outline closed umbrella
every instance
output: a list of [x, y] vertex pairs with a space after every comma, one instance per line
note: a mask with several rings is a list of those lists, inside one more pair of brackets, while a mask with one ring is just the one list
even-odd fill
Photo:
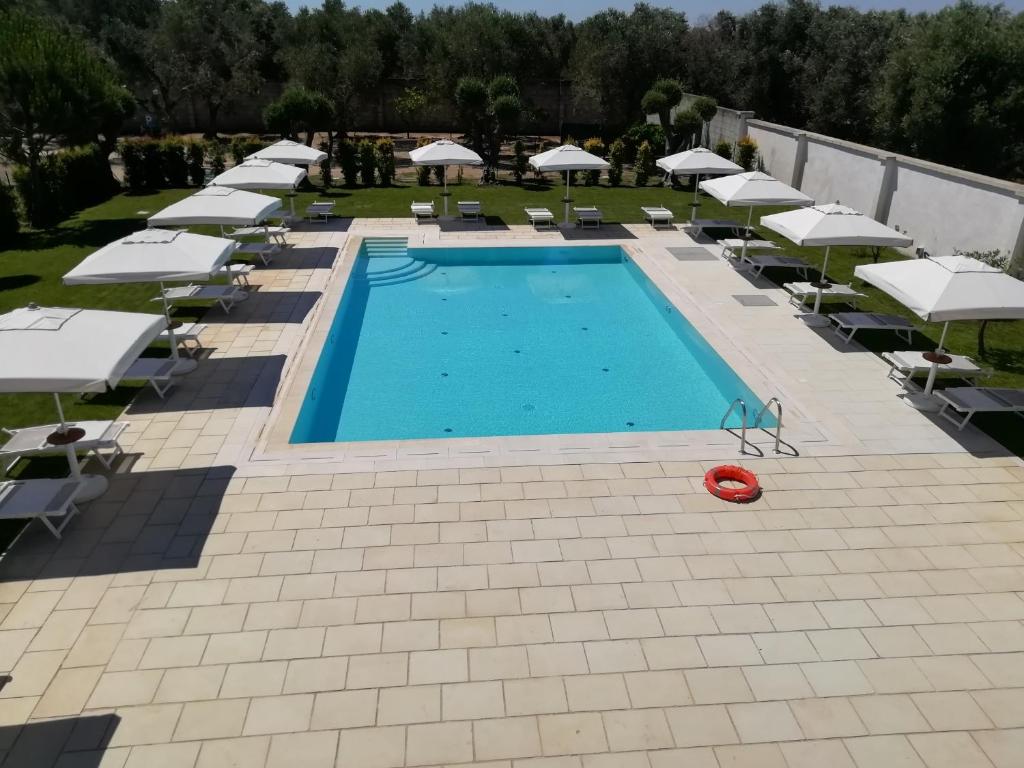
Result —
[[706, 148], [699, 147], [661, 158], [656, 161], [656, 165], [667, 173], [675, 175], [695, 175], [694, 192], [694, 197], [691, 207], [691, 221], [695, 218], [698, 206], [698, 186], [701, 175], [711, 174], [718, 175], [728, 175], [742, 173], [742, 167]]
[[183, 374], [196, 369], [196, 360], [179, 357], [169, 306], [163, 291], [165, 282], [186, 282], [196, 280], [207, 280], [225, 266], [239, 245], [233, 240], [164, 229], [149, 229], [126, 236], [110, 243], [87, 257], [63, 277], [65, 285], [90, 285], [136, 283], [159, 283], [167, 325], [172, 356], [176, 361], [174, 374]]
[[529, 164], [539, 172], [566, 172], [566, 196], [564, 202], [564, 223], [569, 224], [570, 187], [572, 175], [572, 171], [602, 170], [610, 168], [609, 163], [575, 145], [563, 145], [530, 157]]
[[444, 168], [443, 182], [444, 186], [443, 196], [444, 215], [448, 216], [447, 167], [451, 165], [483, 165], [483, 160], [477, 153], [470, 149], [449, 140], [442, 139], [423, 146], [410, 151], [409, 156], [414, 165], [421, 166], [440, 166]]
[[327, 158], [327, 153], [292, 140], [284, 139], [249, 155], [245, 157], [245, 160], [259, 159], [294, 165], [306, 165], [318, 163]]
[[762, 217], [759, 222], [764, 226], [780, 234], [800, 246], [825, 246], [825, 252], [821, 278], [816, 284], [817, 292], [812, 315], [818, 316], [824, 290], [830, 287], [826, 280], [830, 246], [854, 246], [905, 247], [913, 244], [911, 238], [849, 207], [836, 203], [799, 209]]
[[[737, 174], [700, 182], [699, 187], [729, 207], [748, 207], [747, 234], [749, 234], [754, 206], [805, 206], [814, 204], [813, 199], [796, 189], [764, 173], [754, 171]], [[741, 254], [741, 258], [746, 256], [746, 237]]]
[[924, 410], [937, 410], [938, 403], [932, 392], [939, 365], [950, 360], [944, 354], [943, 346], [950, 322], [961, 320], [1024, 319], [1024, 283], [997, 268], [967, 256], [944, 256], [857, 266], [853, 272], [856, 276], [870, 283], [902, 303], [927, 322], [943, 322], [943, 328], [936, 351], [928, 356], [931, 366], [922, 398], [908, 398], [908, 402]]
[[165, 322], [160, 315], [66, 308], [41, 307], [31, 304], [0, 316], [0, 393], [53, 393], [59, 420], [58, 432], [68, 436], [66, 444], [71, 475], [86, 481], [77, 497], [80, 501], [96, 498], [106, 490], [108, 480], [101, 476], [81, 476], [74, 450], [74, 434], [67, 426], [58, 393], [102, 392], [117, 385], [124, 373], [146, 348], [163, 330]]
[[[228, 187], [236, 189], [254, 189], [258, 190], [273, 189], [291, 190], [292, 194], [307, 175], [306, 171], [295, 166], [264, 159], [251, 159], [243, 162], [214, 177], [207, 185], [211, 187]], [[290, 195], [291, 211], [293, 219], [295, 215], [294, 204], [294, 197]]]

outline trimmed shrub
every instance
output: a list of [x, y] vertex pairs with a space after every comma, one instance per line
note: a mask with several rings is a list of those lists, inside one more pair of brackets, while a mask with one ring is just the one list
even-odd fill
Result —
[[163, 140], [160, 145], [162, 160], [162, 179], [171, 187], [187, 187], [189, 182], [189, 168], [186, 156], [186, 148], [184, 140], [179, 137], [170, 137]]
[[395, 175], [395, 166], [394, 143], [390, 138], [382, 138], [377, 141], [375, 149], [377, 171], [381, 186], [389, 186], [393, 183]]
[[345, 186], [355, 186], [358, 182], [359, 168], [358, 151], [356, 146], [350, 139], [340, 139], [338, 145], [339, 162]]
[[714, 152], [721, 157], [731, 160], [733, 156], [733, 148], [730, 142], [722, 139], [715, 143]]
[[675, 133], [678, 138], [680, 147], [684, 146], [689, 147], [699, 145], [699, 135], [702, 130], [702, 122], [700, 117], [693, 109], [679, 110], [675, 116], [673, 126]]
[[[439, 185], [444, 184], [445, 178], [445, 166], [441, 165], [436, 166], [432, 166], [431, 169], [433, 173], [435, 180]], [[486, 174], [486, 167], [484, 171]]]
[[[593, 137], [584, 141], [583, 145], [583, 149], [588, 152], [597, 156], [603, 156], [606, 151], [606, 147], [603, 141], [598, 137]], [[584, 184], [587, 186], [594, 186], [599, 184], [600, 180], [600, 170], [589, 170], [584, 173]]]
[[20, 227], [17, 199], [12, 188], [5, 184], [0, 184], [0, 249], [6, 249], [13, 246]]
[[645, 186], [654, 168], [654, 155], [651, 145], [648, 141], [643, 141], [638, 148], [634, 165], [635, 181], [636, 186]]
[[319, 163], [322, 185], [325, 190], [333, 186], [333, 171], [332, 167], [333, 161], [333, 156], [330, 142], [322, 140], [319, 145], [319, 149], [327, 154], [327, 157]]
[[618, 186], [622, 183], [624, 158], [626, 151], [625, 145], [622, 139], [617, 139], [610, 144], [608, 158], [610, 166], [607, 173], [609, 184], [614, 187]]
[[226, 168], [224, 143], [217, 139], [212, 139], [207, 144], [207, 151], [210, 158], [211, 168], [212, 174], [215, 176], [223, 173]]
[[126, 139], [119, 144], [118, 151], [122, 158], [124, 169], [124, 179], [126, 187], [132, 192], [140, 192], [145, 189], [146, 183], [145, 173], [142, 158], [142, 151], [141, 144], [143, 140], [135, 139]]
[[246, 156], [264, 148], [265, 144], [257, 138], [249, 136], [236, 136], [231, 140], [230, 147], [230, 152], [235, 165], [241, 164], [244, 160]]
[[187, 158], [188, 174], [190, 183], [195, 186], [202, 186], [205, 182], [205, 169], [204, 165], [205, 155], [205, 150], [204, 146], [201, 142], [193, 141], [189, 141], [186, 148]]
[[512, 172], [516, 183], [521, 184], [528, 168], [528, 158], [525, 151], [525, 146], [524, 142], [520, 140], [515, 140], [513, 147], [513, 161]]
[[141, 141], [142, 163], [142, 169], [145, 189], [158, 189], [165, 184], [164, 171], [164, 159], [160, 140], [153, 139]]
[[665, 143], [665, 133], [661, 126], [653, 123], [640, 123], [630, 128], [623, 134], [622, 139], [625, 145], [626, 153], [624, 160], [627, 164], [635, 162], [637, 152], [641, 144], [646, 141], [653, 147], [663, 147]]
[[38, 184], [34, 184], [25, 167], [18, 167], [15, 171], [15, 184], [25, 209], [34, 212], [34, 219], [30, 223], [35, 227], [45, 227], [57, 223], [76, 211], [109, 199], [119, 188], [111, 173], [109, 161], [96, 144], [58, 151], [41, 157], [38, 172]]
[[758, 148], [755, 140], [747, 135], [736, 142], [736, 153], [735, 162], [741, 166], [745, 171], [749, 171], [753, 170]]
[[[420, 186], [428, 186], [430, 183], [430, 178], [432, 170], [430, 166], [422, 165], [415, 166], [416, 171], [417, 183]], [[425, 146], [432, 143], [430, 138], [424, 136], [419, 139], [417, 143], [417, 147]]]
[[368, 139], [364, 139], [358, 143], [358, 154], [359, 174], [361, 183], [365, 186], [373, 186], [375, 181], [375, 177], [377, 161], [375, 147], [374, 143]]

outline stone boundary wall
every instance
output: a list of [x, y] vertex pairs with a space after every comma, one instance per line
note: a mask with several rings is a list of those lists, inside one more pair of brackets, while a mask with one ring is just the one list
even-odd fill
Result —
[[[803, 130], [755, 119], [752, 112], [720, 107], [710, 126], [711, 147], [721, 138], [733, 143], [747, 134], [757, 142], [759, 154], [767, 172], [806, 193], [820, 203], [840, 201], [914, 237], [914, 246], [932, 255], [949, 255], [953, 250], [982, 251], [997, 249], [1011, 256], [1012, 272], [1024, 274], [1024, 185], [982, 175]], [[678, 108], [688, 107], [697, 96], [687, 93]]]

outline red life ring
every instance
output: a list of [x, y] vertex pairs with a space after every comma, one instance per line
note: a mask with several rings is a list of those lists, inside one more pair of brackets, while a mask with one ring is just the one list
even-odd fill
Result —
[[[714, 495], [726, 501], [742, 502], [751, 501], [761, 494], [761, 489], [754, 473], [741, 467], [733, 465], [722, 465], [711, 469], [705, 474], [704, 485], [707, 490]], [[726, 480], [743, 483], [743, 487], [722, 487], [721, 482]]]

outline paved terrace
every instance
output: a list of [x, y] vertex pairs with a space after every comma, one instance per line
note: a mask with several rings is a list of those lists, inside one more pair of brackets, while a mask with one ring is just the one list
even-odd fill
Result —
[[[735, 439], [670, 445], [648, 438], [621, 449], [543, 444], [531, 454], [503, 442], [414, 456], [395, 446], [368, 456], [353, 448], [305, 461], [274, 457], [258, 442], [346, 236], [403, 232], [430, 241], [471, 241], [481, 234], [375, 221], [296, 234], [297, 248], [258, 274], [259, 290], [227, 318], [211, 311], [206, 342], [213, 352], [166, 403], [147, 394], [130, 409], [129, 457], [103, 498], [87, 506], [59, 544], [35, 525], [0, 566], [0, 666], [11, 678], [0, 690], [0, 766], [133, 768], [487, 766], [491, 768], [855, 768], [1020, 768], [1024, 749], [1024, 466], [976, 433], [954, 434], [901, 404], [875, 357], [805, 328], [769, 283], [752, 284], [720, 261], [677, 261], [663, 246], [692, 246], [685, 237], [632, 226], [618, 233], [705, 336], [732, 339], [728, 359], [745, 379], [772, 383], [795, 415], [787, 438], [800, 455], [747, 459], [767, 493], [750, 506], [725, 505], [702, 490], [702, 473], [721, 458], [737, 459]], [[768, 295], [778, 306], [743, 307], [731, 297], [738, 293]], [[501, 238], [539, 237], [514, 227]]]

